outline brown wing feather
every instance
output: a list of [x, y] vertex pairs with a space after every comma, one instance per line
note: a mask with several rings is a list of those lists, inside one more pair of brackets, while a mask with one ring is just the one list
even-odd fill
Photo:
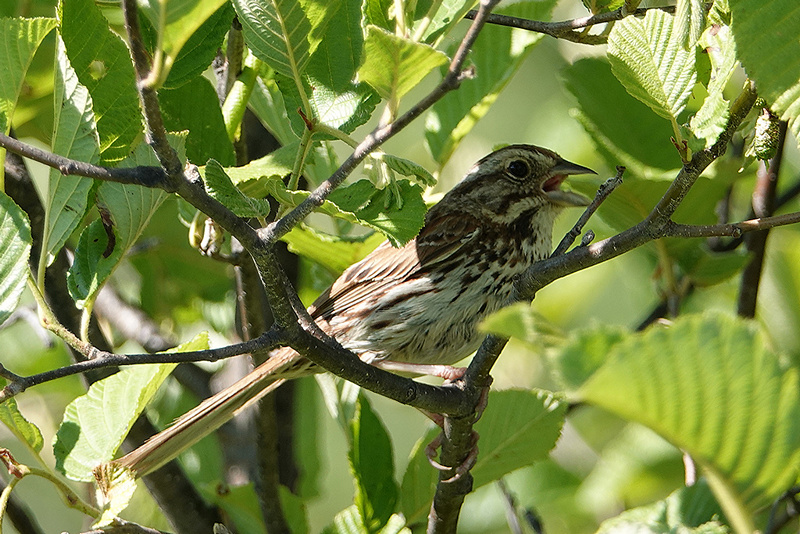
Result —
[[479, 226], [473, 217], [463, 214], [452, 214], [436, 218], [436, 224], [431, 224], [430, 220], [421, 231], [418, 237], [400, 248], [393, 247], [388, 241], [383, 243], [364, 259], [347, 269], [308, 309], [312, 317], [328, 319], [363, 302], [367, 298], [380, 294], [388, 287], [400, 281], [410, 279], [423, 273], [430, 272], [435, 265], [447, 259], [465, 244], [476, 236]]

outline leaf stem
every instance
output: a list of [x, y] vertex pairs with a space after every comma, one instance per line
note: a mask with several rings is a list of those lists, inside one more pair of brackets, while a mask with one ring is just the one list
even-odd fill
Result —
[[232, 86], [228, 94], [222, 107], [223, 118], [227, 134], [230, 141], [234, 142], [237, 136], [236, 134], [240, 126], [244, 116], [248, 101], [256, 83], [262, 62], [251, 53], [249, 53], [246, 59], [241, 72]]

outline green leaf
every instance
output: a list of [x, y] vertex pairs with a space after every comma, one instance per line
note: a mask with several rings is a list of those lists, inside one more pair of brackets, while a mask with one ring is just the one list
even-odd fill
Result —
[[357, 507], [353, 505], [335, 515], [334, 522], [322, 530], [322, 534], [367, 534], [374, 532], [377, 534], [411, 534], [411, 530], [405, 527], [405, 522], [401, 516], [397, 515], [392, 515], [386, 525], [381, 529], [377, 531], [371, 531], [366, 528], [360, 515]]
[[286, 106], [285, 107], [283, 96], [276, 82], [273, 78], [274, 72], [269, 76], [261, 75], [257, 80], [248, 102], [249, 107], [261, 122], [264, 127], [279, 141], [283, 148], [292, 143], [297, 144], [297, 135], [292, 131]]
[[[52, 147], [54, 153], [76, 160], [96, 164], [99, 160], [99, 140], [92, 108], [92, 101], [87, 89], [80, 84], [66, 56], [63, 40], [59, 37], [57, 44], [57, 63], [55, 77], [55, 112]], [[95, 180], [78, 176], [64, 176], [56, 169], [51, 169], [49, 174], [43, 240], [46, 244], [44, 251], [45, 265], [49, 265], [86, 214], [89, 194]]]
[[702, 36], [700, 43], [708, 53], [712, 67], [711, 78], [707, 88], [708, 94], [701, 107], [691, 119], [690, 124], [693, 133], [696, 137], [705, 140], [705, 148], [710, 147], [716, 140], [724, 128], [729, 116], [728, 102], [724, 97], [724, 90], [735, 70], [737, 64], [735, 44], [728, 26], [710, 27]]
[[394, 466], [391, 441], [381, 421], [373, 411], [367, 399], [361, 394], [357, 403], [355, 416], [351, 423], [352, 443], [349, 453], [350, 464], [356, 487], [354, 502], [369, 533], [379, 531], [388, 521], [394, 511], [398, 496], [398, 489], [394, 477]]
[[[116, 374], [92, 384], [88, 392], [71, 402], [67, 407], [53, 445], [57, 469], [72, 480], [93, 481], [92, 471], [96, 467], [111, 460], [135, 421], [155, 394], [160, 385], [178, 364], [161, 364], [138, 365], [126, 367]], [[204, 332], [193, 340], [167, 352], [183, 352], [208, 349], [208, 336]]]
[[[219, 478], [199, 485], [204, 498], [220, 508], [237, 529], [238, 532], [249, 533], [263, 533], [267, 532], [257, 494], [252, 483], [226, 487], [225, 491], [221, 492]], [[290, 502], [294, 505], [298, 502], [289, 498], [300, 499], [280, 485], [280, 493], [281, 503]], [[292, 497], [285, 499], [287, 494]], [[297, 532], [303, 532], [301, 528]], [[284, 507], [284, 512], [288, 511]], [[293, 528], [292, 533], [296, 532]]]
[[236, 188], [220, 164], [214, 160], [209, 160], [204, 169], [204, 176], [206, 189], [210, 195], [230, 209], [237, 215], [241, 217], [263, 217], [269, 214], [271, 208], [268, 200], [249, 197]]
[[382, 161], [392, 170], [402, 175], [410, 177], [415, 177], [418, 182], [422, 185], [428, 187], [432, 186], [436, 184], [436, 178], [422, 166], [410, 160], [383, 153], [375, 157]]
[[738, 274], [752, 258], [746, 252], [738, 249], [727, 252], [713, 252], [705, 246], [686, 247], [682, 254], [675, 257], [683, 272], [696, 287], [705, 287], [715, 285], [725, 281]]
[[21, 412], [14, 398], [9, 398], [0, 405], [0, 419], [6, 426], [19, 440], [24, 442], [34, 451], [38, 453], [42, 450], [43, 444], [43, 438], [41, 432], [37, 426], [25, 418]]
[[134, 72], [128, 48], [121, 38], [108, 27], [108, 23], [92, 0], [62, 0], [59, 5], [60, 31], [66, 47], [67, 55], [81, 85], [87, 88], [92, 98], [97, 130], [100, 138], [101, 160], [106, 163], [119, 161], [128, 156], [135, 141], [142, 133], [142, 121]]
[[[544, 391], [505, 390], [489, 392], [489, 406], [474, 428], [480, 437], [478, 444], [479, 449], [478, 460], [472, 471], [475, 489], [496, 480], [506, 474], [545, 458], [560, 435], [567, 407], [565, 402]], [[403, 478], [401, 489], [401, 510], [410, 524], [421, 521], [428, 513], [438, 478], [438, 473], [429, 463], [425, 453], [426, 446], [441, 430], [433, 427], [430, 432], [418, 441], [413, 451]]]
[[385, 207], [392, 194], [389, 187], [378, 191], [368, 180], [361, 180], [351, 185], [335, 190], [329, 197], [329, 201], [337, 205], [344, 215], [336, 215], [345, 219], [349, 218], [348, 212], [352, 213], [358, 223], [382, 232], [395, 246], [401, 246], [416, 237], [423, 225], [427, 208], [422, 197], [423, 191], [421, 187], [406, 180], [396, 180], [397, 190], [402, 201], [402, 209], [392, 202], [389, 208]]
[[[663, 170], [679, 168], [681, 163], [677, 152], [671, 149], [670, 137], [673, 133], [671, 127], [656, 116], [643, 104], [629, 95], [612, 73], [608, 63], [598, 58], [585, 58], [577, 61], [562, 71], [566, 86], [576, 99], [579, 107], [573, 113], [589, 134], [602, 155], [611, 166], [622, 165], [643, 178], [658, 174]], [[596, 89], [602, 87], [602, 92]]]
[[233, 0], [241, 24], [246, 43], [253, 53], [277, 72], [297, 81], [305, 69], [312, 51], [318, 45], [318, 41], [310, 42], [310, 37], [315, 29], [299, 0]]
[[642, 534], [658, 534], [670, 532], [679, 532], [687, 534], [726, 534], [730, 530], [720, 522], [722, 512], [706, 482], [702, 480], [692, 486], [682, 488], [674, 492], [664, 500], [645, 506], [628, 510], [613, 518], [602, 522], [597, 534], [611, 534], [623, 532], [634, 532]]
[[721, 315], [681, 316], [668, 328], [657, 326], [612, 346], [607, 363], [597, 371], [581, 389], [583, 399], [624, 418], [638, 422], [654, 430], [692, 457], [703, 469], [727, 516], [737, 528], [746, 528], [753, 511], [771, 502], [796, 480], [800, 459], [800, 392], [797, 369], [783, 369], [752, 323]]
[[182, 47], [175, 58], [164, 84], [164, 88], [176, 88], [202, 74], [212, 62], [217, 52], [222, 46], [224, 39], [231, 27], [231, 23], [235, 14], [233, 7], [230, 3], [226, 2], [202, 24], [189, 38]]
[[678, 115], [684, 108], [697, 78], [694, 51], [685, 50], [678, 38], [672, 31], [674, 17], [659, 10], [649, 10], [643, 20], [636, 17], [627, 17], [614, 25], [608, 40], [608, 55], [613, 73], [630, 94], [650, 107], [656, 114], [675, 123]]
[[[154, 212], [167, 197], [165, 191], [129, 184], [102, 182], [97, 191], [97, 204], [109, 225], [105, 226], [103, 220], [95, 220], [82, 231], [75, 253], [75, 259], [67, 275], [67, 285], [72, 297], [80, 307], [85, 306], [88, 301], [92, 300], [127, 252], [135, 243], [148, 223]], [[149, 144], [140, 144], [130, 156], [120, 166], [131, 167], [142, 165], [158, 165], [157, 159]], [[177, 151], [181, 160], [185, 160], [184, 151], [185, 135], [170, 134], [168, 138]]]
[[204, 36], [197, 31], [225, 4], [227, 0], [144, 0], [138, 5], [159, 33], [158, 39], [163, 55], [162, 80], [166, 78], [183, 47], [193, 36], [197, 35], [194, 45], [187, 53], [196, 52], [195, 48]]
[[545, 458], [554, 446], [560, 435], [566, 412], [567, 403], [548, 392], [543, 391], [511, 390], [505, 390], [490, 393], [489, 405], [474, 428], [480, 436], [478, 461], [472, 471], [476, 488], [499, 479], [506, 474]]
[[373, 87], [385, 99], [398, 101], [424, 78], [430, 71], [447, 62], [447, 56], [429, 46], [396, 36], [379, 27], [370, 25], [367, 30], [364, 46], [364, 54], [365, 60], [358, 71], [359, 78]]
[[[441, 428], [433, 426], [416, 443], [410, 454], [408, 464], [403, 476], [400, 491], [400, 511], [405, 517], [408, 524], [412, 525], [424, 522], [430, 510], [438, 479], [438, 471], [432, 467], [426, 455], [425, 450], [428, 444], [432, 442], [441, 432]], [[491, 396], [495, 392], [489, 392]]]
[[252, 161], [240, 167], [229, 167], [225, 169], [232, 182], [245, 193], [251, 196], [259, 198], [265, 196], [268, 191], [265, 183], [275, 177], [282, 178], [292, 173], [294, 161], [299, 147], [299, 141], [295, 140], [292, 144], [283, 146], [261, 158]]
[[673, 31], [675, 38], [685, 50], [689, 50], [696, 45], [703, 31], [705, 24], [705, 3], [701, 0], [677, 0], [676, 10], [675, 11]]
[[766, 3], [756, 0], [729, 0], [732, 19], [731, 28], [735, 40], [738, 57], [750, 78], [756, 82], [759, 93], [770, 105], [770, 109], [784, 120], [790, 121], [791, 128], [800, 143], [800, 44], [796, 37], [800, 32], [800, 4], [793, 0], [774, 0]]
[[186, 157], [190, 162], [201, 163], [213, 158], [223, 165], [235, 165], [235, 158], [233, 146], [227, 136], [217, 93], [205, 77], [197, 77], [175, 89], [159, 91], [159, 99], [164, 117], [164, 124], [168, 131], [189, 131], [186, 141]]
[[13, 200], [4, 193], [0, 192], [0, 325], [6, 320], [16, 308], [27, 282], [28, 270], [28, 263], [32, 241], [30, 226], [27, 216], [21, 208], [15, 204]]
[[[487, 25], [482, 31], [483, 38], [477, 40], [469, 56], [476, 72], [476, 78], [464, 81], [457, 91], [452, 91], [435, 104], [427, 116], [425, 126], [425, 136], [428, 149], [440, 167], [444, 166], [462, 139], [487, 112], [505, 86], [520, 67], [525, 58], [542, 36], [525, 30]], [[541, 2], [524, 2], [499, 11], [503, 14], [537, 20], [548, 20], [556, 0], [546, 0]], [[458, 43], [453, 43], [447, 51], [453, 54]]]
[[8, 133], [11, 126], [11, 120], [22, 85], [24, 78], [34, 54], [44, 38], [56, 25], [55, 19], [47, 18], [28, 19], [20, 18], [0, 18], [0, 70], [3, 74], [0, 78], [0, 132]]
[[[463, 19], [466, 13], [475, 7], [477, 0], [442, 0], [427, 29], [424, 33], [421, 40], [428, 43], [431, 43], [440, 37], [449, 34], [450, 30]], [[416, 22], [414, 29], [414, 33], [416, 33], [420, 25], [425, 23], [425, 18]], [[385, 28], [391, 30], [391, 28]]]
[[588, 329], [579, 330], [571, 335], [566, 345], [562, 347], [557, 357], [559, 371], [562, 379], [568, 388], [575, 389], [580, 387], [607, 361], [609, 353], [614, 346], [622, 341], [629, 335], [627, 331], [621, 328], [607, 325], [596, 325]]
[[323, 266], [336, 276], [342, 273], [346, 268], [360, 260], [380, 244], [385, 238], [382, 233], [376, 232], [361, 238], [347, 239], [319, 232], [310, 227], [301, 225], [294, 228], [281, 239], [286, 242], [290, 251], [294, 253], [305, 257]]

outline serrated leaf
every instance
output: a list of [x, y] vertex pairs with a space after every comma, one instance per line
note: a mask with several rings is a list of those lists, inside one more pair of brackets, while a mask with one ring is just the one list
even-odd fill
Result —
[[25, 418], [21, 412], [14, 398], [9, 398], [0, 405], [0, 419], [6, 426], [19, 440], [24, 442], [33, 450], [38, 453], [42, 450], [43, 444], [43, 438], [41, 432], [37, 426]]
[[[55, 77], [55, 115], [54, 119], [52, 149], [54, 153], [79, 161], [96, 164], [99, 160], [99, 139], [96, 127], [91, 97], [85, 87], [81, 85], [67, 58], [63, 40], [59, 37], [57, 43], [57, 61]], [[56, 169], [51, 169], [49, 174], [43, 240], [46, 244], [42, 256], [45, 260], [45, 265], [49, 265], [80, 222], [86, 213], [89, 193], [94, 183], [93, 179], [77, 176], [64, 176]]]
[[5, 193], [0, 192], [0, 325], [4, 322], [16, 308], [27, 282], [28, 270], [28, 263], [32, 241], [29, 221], [24, 211]]
[[[94, 480], [93, 471], [96, 467], [111, 460], [133, 424], [162, 383], [177, 364], [170, 363], [127, 366], [116, 374], [92, 384], [88, 392], [71, 402], [67, 407], [53, 445], [57, 469], [72, 480], [85, 481]], [[189, 342], [168, 352], [181, 352], [208, 349], [208, 334], [201, 334]]]
[[0, 70], [3, 74], [0, 78], [0, 132], [8, 133], [11, 126], [11, 120], [22, 85], [24, 78], [34, 54], [44, 38], [56, 25], [55, 19], [47, 18], [26, 19], [22, 18], [0, 18]]
[[329, 270], [333, 275], [338, 276], [349, 266], [359, 261], [386, 239], [380, 232], [374, 232], [365, 238], [355, 239], [345, 239], [332, 235], [321, 233], [308, 226], [299, 225], [295, 227], [281, 239], [287, 243], [290, 251], [314, 261]]
[[101, 160], [106, 163], [119, 161], [128, 156], [135, 141], [142, 133], [142, 121], [134, 72], [128, 48], [119, 36], [110, 29], [104, 16], [91, 0], [62, 0], [59, 5], [59, 19], [61, 35], [66, 46], [67, 55], [80, 83], [87, 88], [92, 98], [97, 130], [100, 138]]
[[[790, 122], [790, 127], [800, 143], [800, 54], [800, 42], [796, 37], [800, 32], [800, 4], [793, 0], [775, 0], [768, 2], [762, 2], [755, 0], [729, 0], [732, 19], [731, 28], [735, 40], [738, 57], [750, 78], [756, 82], [759, 93], [770, 105], [770, 109], [782, 119]], [[767, 29], [764, 21], [773, 21]]]
[[800, 394], [796, 369], [783, 369], [752, 323], [721, 315], [681, 316], [668, 328], [657, 326], [612, 346], [608, 361], [581, 389], [582, 398], [624, 418], [638, 422], [654, 430], [692, 457], [704, 470], [729, 519], [750, 517], [750, 512], [772, 501], [795, 481], [800, 461]]
[[675, 34], [675, 38], [686, 51], [692, 48], [699, 40], [705, 25], [705, 3], [701, 0], [677, 0], [677, 3], [674, 17], [675, 23], [672, 30]]
[[162, 79], [166, 78], [183, 47], [196, 33], [199, 28], [225, 4], [228, 0], [145, 0], [139, 3], [140, 8], [160, 34], [158, 39], [163, 53]]
[[410, 160], [384, 153], [376, 156], [382, 161], [392, 170], [402, 175], [410, 177], [415, 177], [417, 182], [424, 186], [429, 187], [436, 184], [436, 180], [433, 175], [420, 165]]
[[707, 90], [708, 94], [701, 107], [691, 119], [690, 124], [693, 133], [696, 137], [705, 140], [705, 146], [709, 147], [714, 143], [724, 128], [729, 116], [728, 102], [724, 97], [723, 91], [734, 72], [737, 64], [735, 44], [728, 26], [709, 28], [702, 36], [700, 43], [705, 49], [710, 59], [712, 68], [711, 77]]
[[360, 394], [356, 407], [355, 418], [350, 422], [352, 441], [348, 456], [356, 487], [354, 502], [369, 532], [379, 531], [386, 524], [394, 511], [398, 495], [398, 489], [394, 477], [394, 466], [391, 441], [385, 428], [380, 420], [372, 410], [368, 400]]
[[[667, 147], [671, 147], [669, 138], [673, 133], [669, 125], [653, 114], [644, 104], [630, 96], [612, 73], [608, 63], [598, 58], [586, 58], [576, 62], [562, 71], [567, 89], [574, 95], [580, 108], [572, 112], [589, 134], [603, 156], [610, 165], [625, 165], [629, 171], [643, 177], [657, 174], [659, 170], [677, 169], [681, 164], [678, 154]], [[599, 92], [596, 87], [604, 87]]]
[[[541, 36], [524, 30], [487, 25], [482, 31], [483, 38], [477, 40], [471, 51], [469, 58], [475, 68], [476, 75], [474, 79], [464, 81], [457, 91], [450, 92], [433, 106], [426, 119], [425, 128], [426, 143], [430, 152], [441, 168], [445, 164], [463, 138], [488, 111], [500, 92], [508, 83]], [[546, 0], [541, 2], [528, 2], [516, 4], [499, 11], [503, 14], [537, 20], [548, 20], [556, 0]], [[454, 53], [458, 43], [452, 43], [447, 53]]]
[[673, 16], [659, 10], [650, 10], [643, 19], [628, 17], [615, 24], [608, 38], [608, 55], [613, 73], [630, 94], [650, 107], [656, 114], [673, 122], [684, 108], [696, 81], [695, 58], [694, 51], [685, 50], [676, 35], [672, 32], [673, 24]]
[[312, 25], [299, 0], [268, 0], [264, 1], [248, 0], [233, 0], [246, 42], [253, 53], [277, 72], [296, 80], [305, 69], [313, 49], [308, 37], [312, 32]]
[[383, 98], [398, 101], [435, 68], [447, 62], [447, 56], [429, 46], [396, 36], [379, 27], [369, 25], [364, 44], [364, 62], [358, 70], [359, 78], [374, 88]]
[[658, 534], [670, 532], [680, 532], [686, 534], [726, 534], [730, 530], [720, 521], [722, 512], [706, 482], [701, 480], [692, 486], [682, 488], [672, 493], [664, 500], [645, 506], [628, 510], [617, 516], [602, 522], [597, 534], [612, 534], [624, 532], [635, 532], [641, 534]]
[[245, 193], [251, 196], [259, 198], [267, 194], [267, 190], [262, 182], [277, 177], [281, 178], [287, 176], [292, 172], [294, 162], [299, 146], [299, 141], [296, 140], [292, 143], [281, 147], [267, 155], [239, 167], [229, 167], [225, 169], [232, 182]]
[[[82, 231], [75, 253], [75, 258], [67, 276], [68, 290], [78, 306], [82, 307], [93, 298], [117, 266], [130, 247], [134, 245], [155, 211], [167, 197], [167, 193], [161, 190], [126, 184], [103, 182], [97, 189], [97, 202], [100, 209], [107, 213], [109, 225], [105, 226], [102, 220], [95, 220]], [[131, 167], [142, 165], [159, 165], [151, 146], [141, 143], [129, 157], [124, 160], [120, 166]], [[181, 160], [185, 159], [184, 151], [185, 135], [169, 134], [168, 139], [176, 149]]]
[[271, 209], [268, 200], [249, 197], [236, 188], [220, 164], [212, 158], [204, 168], [204, 178], [206, 189], [210, 195], [241, 217], [262, 217], [268, 215]]
[[472, 471], [476, 488], [499, 479], [506, 474], [545, 458], [555, 445], [560, 435], [568, 403], [548, 392], [540, 390], [504, 390], [490, 393], [489, 405], [474, 428], [480, 436], [478, 461]]

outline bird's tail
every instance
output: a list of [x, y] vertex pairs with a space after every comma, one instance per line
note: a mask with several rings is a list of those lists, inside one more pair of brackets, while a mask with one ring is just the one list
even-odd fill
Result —
[[292, 378], [305, 373], [299, 372], [297, 368], [303, 358], [291, 349], [283, 349], [273, 353], [267, 361], [235, 383], [205, 400], [196, 407], [180, 417], [168, 428], [152, 437], [141, 446], [112, 463], [128, 468], [139, 478], [152, 472], [175, 458], [181, 453], [231, 419], [240, 411], [248, 407], [279, 386], [288, 378]]

